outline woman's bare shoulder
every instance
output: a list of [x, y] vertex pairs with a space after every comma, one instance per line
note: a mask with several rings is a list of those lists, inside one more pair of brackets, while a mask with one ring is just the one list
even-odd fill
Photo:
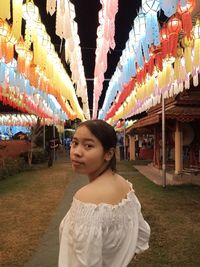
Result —
[[97, 193], [94, 187], [89, 184], [81, 188], [75, 193], [74, 197], [82, 202], [89, 203], [99, 204], [98, 203]]
[[126, 198], [128, 192], [131, 190], [130, 186], [126, 180], [122, 177], [118, 175], [116, 175], [116, 177], [115, 181], [108, 181], [110, 180], [99, 181], [95, 183], [90, 183], [80, 189], [75, 193], [74, 197], [82, 202], [89, 203], [98, 204], [102, 203], [113, 204], [117, 204], [124, 198]]

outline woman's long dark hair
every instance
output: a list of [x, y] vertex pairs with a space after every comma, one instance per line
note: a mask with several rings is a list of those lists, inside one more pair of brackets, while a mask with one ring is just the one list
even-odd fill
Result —
[[[91, 133], [99, 140], [103, 147], [105, 152], [106, 152], [111, 148], [116, 148], [117, 140], [116, 132], [115, 131], [113, 127], [104, 121], [102, 120], [97, 119], [95, 120], [89, 120], [82, 122], [77, 127], [86, 126]], [[108, 168], [110, 167], [112, 171], [116, 172], [116, 157], [115, 152], [112, 158], [109, 163]]]

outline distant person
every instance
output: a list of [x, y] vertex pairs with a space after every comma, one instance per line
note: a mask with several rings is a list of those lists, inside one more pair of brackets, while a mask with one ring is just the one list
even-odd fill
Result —
[[67, 137], [65, 140], [65, 147], [67, 154], [68, 156], [69, 154], [71, 141], [71, 138]]
[[58, 138], [51, 138], [49, 141], [47, 149], [48, 153], [48, 167], [52, 167], [54, 159], [54, 150], [55, 152], [55, 156], [56, 154], [60, 143]]
[[149, 247], [148, 243], [150, 235], [150, 227], [143, 217], [140, 203], [130, 182], [126, 180], [116, 172], [116, 161], [115, 152], [117, 139], [116, 134], [112, 126], [101, 120], [88, 120], [78, 125], [72, 140], [70, 152], [70, 157], [73, 170], [80, 174], [87, 175], [90, 182], [75, 193], [71, 207], [62, 221], [60, 225], [60, 234], [59, 267], [126, 267], [135, 255], [144, 251]]

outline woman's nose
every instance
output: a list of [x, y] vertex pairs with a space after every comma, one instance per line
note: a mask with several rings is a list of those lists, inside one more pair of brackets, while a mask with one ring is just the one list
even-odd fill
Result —
[[77, 146], [73, 148], [72, 146], [71, 150], [71, 154], [72, 153], [77, 156], [81, 156], [82, 154], [82, 150], [81, 145], [77, 145]]

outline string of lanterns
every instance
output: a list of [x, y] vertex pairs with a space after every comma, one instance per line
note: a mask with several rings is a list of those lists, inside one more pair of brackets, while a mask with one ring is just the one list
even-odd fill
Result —
[[[193, 34], [193, 32], [198, 32], [199, 22], [198, 19], [193, 29], [191, 27], [183, 28], [182, 20], [184, 16], [182, 16], [180, 12], [170, 18], [166, 24], [164, 24], [160, 31], [160, 45], [153, 45], [149, 47], [149, 61], [143, 55], [144, 67], [137, 67], [135, 74], [132, 67], [132, 76], [129, 82], [122, 84], [122, 90], [116, 90], [116, 96], [111, 107], [108, 109], [104, 102], [102, 110], [99, 115], [99, 118], [105, 118], [108, 122], [113, 123], [122, 118], [127, 118], [148, 109], [152, 106], [160, 102], [161, 93], [166, 97], [169, 97], [182, 91], [184, 87], [189, 89], [189, 76], [192, 75], [194, 85], [197, 86], [200, 61], [198, 43], [199, 45], [199, 39], [198, 34]], [[191, 21], [191, 16], [188, 15], [195, 7], [195, 1], [190, 0], [187, 4], [188, 8], [187, 21]], [[181, 49], [179, 46], [179, 42], [178, 40], [180, 31], [182, 34]], [[184, 7], [184, 13], [186, 8]]]
[[[62, 64], [61, 63], [59, 58], [43, 25], [40, 20], [38, 8], [34, 5], [33, 1], [27, 1], [26, 4], [22, 5], [22, 1], [14, 1], [13, 6], [13, 24], [11, 29], [9, 24], [1, 18], [0, 23], [0, 57], [4, 63], [8, 63], [12, 61], [14, 57], [14, 51], [17, 51], [17, 72], [15, 76], [20, 75], [30, 81], [30, 85], [36, 87], [45, 94], [50, 94], [54, 96], [60, 104], [61, 108], [66, 114], [69, 119], [79, 118], [84, 121], [85, 117], [84, 114], [79, 104], [73, 85]], [[25, 41], [21, 36], [21, 24], [14, 20], [21, 21], [22, 15], [26, 22], [25, 27]], [[0, 14], [4, 18], [8, 18], [11, 14]], [[8, 6], [8, 0], [3, 4]], [[16, 29], [13, 28], [16, 23], [18, 23]], [[33, 43], [33, 52], [30, 48]], [[25, 91], [29, 89], [26, 87]], [[6, 6], [4, 10], [7, 10]]]
[[87, 86], [84, 71], [80, 46], [80, 40], [78, 34], [78, 27], [74, 17], [76, 17], [74, 5], [69, 1], [58, 1], [54, 0], [54, 1], [47, 0], [46, 11], [52, 16], [56, 10], [56, 33], [61, 39], [65, 41], [65, 61], [70, 63], [70, 69], [72, 74], [71, 78], [73, 82], [76, 86], [76, 95], [82, 99], [83, 109], [86, 118], [89, 119], [90, 117], [88, 102]]
[[0, 125], [3, 126], [16, 126], [31, 127], [37, 124], [37, 116], [33, 115], [25, 114], [0, 114]]
[[101, 1], [102, 7], [98, 14], [99, 20], [99, 25], [97, 29], [96, 49], [95, 54], [96, 55], [95, 60], [94, 78], [93, 97], [93, 113], [92, 117], [95, 118], [97, 117], [98, 103], [100, 97], [103, 89], [104, 75], [107, 69], [107, 54], [110, 48], [113, 49], [115, 48], [115, 42], [114, 38], [115, 32], [115, 16], [118, 11], [118, 0], [103, 0], [105, 1]]
[[[142, 0], [142, 7], [134, 21], [134, 26], [129, 34], [129, 38], [108, 88], [103, 106], [98, 115], [99, 118], [107, 120], [111, 124], [122, 118], [127, 118], [146, 110], [160, 102], [161, 95], [168, 97], [181, 92], [184, 88], [189, 89], [189, 80], [192, 76], [195, 87], [199, 84], [198, 76], [200, 69], [200, 24], [198, 19], [192, 28], [191, 12], [195, 9], [196, 0]], [[19, 105], [19, 109], [43, 116], [50, 117], [49, 113], [44, 113], [44, 107], [50, 110], [48, 94], [53, 95], [57, 100], [66, 117], [70, 119], [80, 118], [82, 121], [89, 117], [87, 90], [84, 75], [78, 84], [78, 76], [83, 73], [82, 62], [79, 45], [80, 41], [77, 37], [77, 25], [74, 20], [75, 16], [74, 8], [69, 1], [65, 2], [71, 7], [67, 10], [60, 4], [58, 8], [56, 33], [65, 39], [66, 60], [70, 60], [71, 70], [75, 70], [74, 66], [78, 63], [77, 72], [73, 72], [71, 81], [64, 69], [52, 44], [51, 39], [40, 19], [38, 9], [34, 4], [32, 0], [28, 0], [24, 6], [22, 0], [13, 1], [12, 16], [12, 30], [6, 20], [10, 18], [10, 1], [4, 0], [0, 12], [0, 76], [4, 77], [4, 67], [13, 62], [15, 51], [17, 54], [16, 75], [10, 71], [7, 80], [7, 84], [1, 79], [0, 95], [3, 101], [12, 105]], [[102, 53], [107, 51], [108, 47], [114, 48], [114, 31], [109, 36], [108, 24], [113, 22], [118, 6], [118, 2], [102, 1], [104, 10], [110, 11], [105, 16], [105, 22], [108, 16], [107, 24], [99, 23], [104, 26], [106, 38], [103, 33], [99, 34], [103, 39], [96, 40], [101, 44], [105, 42], [105, 48]], [[98, 99], [101, 93], [101, 82], [103, 82], [103, 74], [107, 67], [106, 54], [96, 54], [96, 66], [100, 67], [95, 69], [95, 77], [93, 111], [93, 118], [97, 117]], [[70, 26], [66, 30], [66, 35], [59, 34], [62, 25], [58, 15], [65, 10], [67, 12], [65, 20], [70, 19]], [[160, 30], [156, 14], [162, 9], [169, 19]], [[47, 9], [52, 15], [56, 9], [56, 0], [48, 0]], [[21, 39], [21, 26], [22, 16], [25, 20], [25, 39]], [[76, 95], [81, 96], [84, 110], [80, 107]], [[24, 84], [22, 93], [18, 95], [16, 91]], [[8, 85], [13, 80], [16, 85], [8, 89]], [[31, 94], [27, 94], [30, 88], [34, 88]], [[60, 118], [64, 119], [63, 113], [58, 113]], [[77, 85], [76, 94], [73, 82]], [[39, 110], [39, 102], [43, 109]], [[19, 102], [14, 96], [19, 97]], [[73, 29], [75, 33], [71, 34]]]

